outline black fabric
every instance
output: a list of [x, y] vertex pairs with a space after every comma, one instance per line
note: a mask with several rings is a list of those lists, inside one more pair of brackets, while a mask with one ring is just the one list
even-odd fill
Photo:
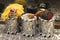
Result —
[[37, 9], [28, 9], [27, 7], [26, 11], [27, 9], [27, 13], [34, 13], [34, 15], [37, 11]]
[[5, 7], [5, 5], [1, 3], [0, 4], [0, 12], [2, 13]]

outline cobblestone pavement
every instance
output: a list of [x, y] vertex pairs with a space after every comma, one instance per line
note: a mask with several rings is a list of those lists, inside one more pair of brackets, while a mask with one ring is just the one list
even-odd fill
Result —
[[27, 37], [20, 35], [22, 34], [12, 35], [4, 34], [0, 34], [0, 40], [60, 40], [60, 36], [59, 36], [55, 34], [54, 35], [53, 37], [47, 38], [45, 36], [45, 38], [41, 36], [37, 36], [39, 35], [32, 37]]

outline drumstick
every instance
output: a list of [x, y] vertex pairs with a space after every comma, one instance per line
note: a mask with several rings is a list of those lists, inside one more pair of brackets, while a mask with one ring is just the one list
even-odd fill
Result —
[[31, 13], [30, 12], [27, 16], [31, 19], [34, 18], [35, 15]]
[[35, 14], [35, 16], [40, 16], [45, 12], [43, 11], [37, 11]]

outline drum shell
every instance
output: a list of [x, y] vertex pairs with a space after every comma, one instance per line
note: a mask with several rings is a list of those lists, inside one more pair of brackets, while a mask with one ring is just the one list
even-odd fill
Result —
[[16, 33], [18, 31], [17, 28], [18, 22], [17, 24], [17, 19], [15, 18], [11, 19], [8, 19], [6, 20], [7, 32], [12, 33]]
[[53, 22], [51, 21], [46, 20], [39, 18], [41, 19], [39, 19], [41, 23], [40, 23], [39, 27], [40, 26], [42, 30], [42, 33], [47, 34], [53, 34], [54, 26], [53, 27]]
[[[36, 29], [36, 25], [37, 19], [33, 18], [34, 19], [27, 19], [27, 17], [25, 21], [25, 18], [22, 19], [23, 20], [22, 23], [23, 31], [21, 31], [25, 34], [31, 35], [35, 35], [37, 30]], [[21, 19], [22, 18], [23, 17], [22, 15]]]

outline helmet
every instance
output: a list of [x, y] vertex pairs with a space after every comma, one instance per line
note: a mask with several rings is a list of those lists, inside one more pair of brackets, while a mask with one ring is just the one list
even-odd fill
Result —
[[49, 3], [42, 3], [38, 6], [41, 8], [47, 9], [51, 7], [50, 6]]

